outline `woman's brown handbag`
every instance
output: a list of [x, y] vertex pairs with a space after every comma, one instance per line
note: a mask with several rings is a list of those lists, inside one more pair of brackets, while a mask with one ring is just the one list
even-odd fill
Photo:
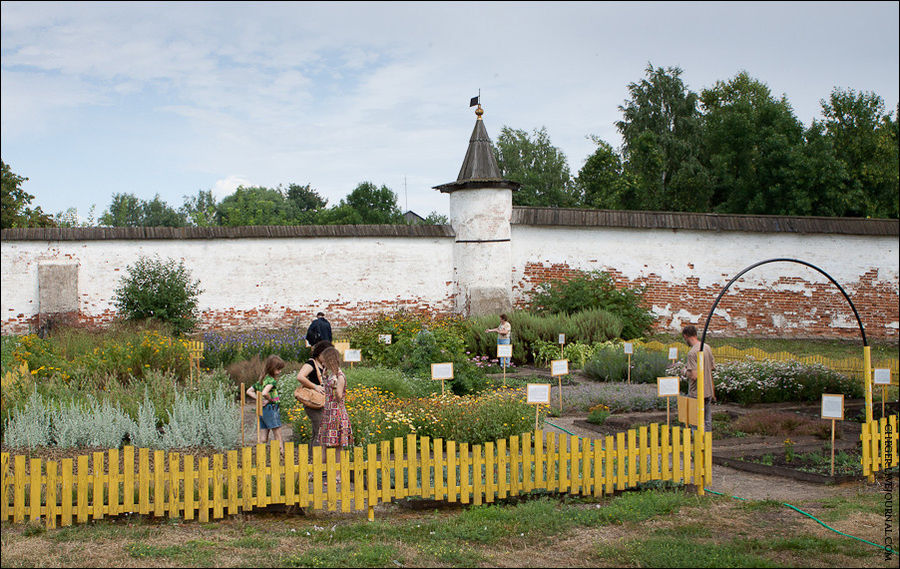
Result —
[[325, 395], [315, 390], [301, 386], [300, 386], [295, 389], [294, 394], [295, 399], [302, 404], [307, 407], [315, 409], [320, 409], [324, 407], [325, 403]]

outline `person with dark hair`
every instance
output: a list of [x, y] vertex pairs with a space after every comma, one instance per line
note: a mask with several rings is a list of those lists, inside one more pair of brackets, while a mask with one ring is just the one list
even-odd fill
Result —
[[[312, 346], [311, 357], [302, 366], [297, 375], [297, 379], [300, 385], [307, 388], [313, 389], [325, 395], [323, 379], [325, 374], [324, 364], [321, 359], [321, 355], [324, 350], [333, 347], [331, 342], [322, 340]], [[309, 458], [312, 458], [313, 447], [316, 443], [324, 412], [322, 408], [316, 409], [304, 405], [304, 409], [312, 425], [312, 430], [309, 448]]]
[[330, 325], [323, 312], [318, 312], [316, 320], [313, 321], [308, 328], [306, 335], [306, 339], [310, 346], [313, 346], [321, 341], [332, 342], [332, 330]]
[[[695, 326], [689, 325], [683, 328], [682, 335], [685, 341], [690, 348], [686, 362], [686, 373], [689, 384], [688, 397], [697, 398], [697, 380], [698, 358], [701, 343], [697, 335], [697, 330]], [[713, 372], [715, 368], [715, 363], [711, 348], [707, 343], [703, 349], [704, 359], [704, 420], [706, 431], [710, 432], [712, 428], [712, 402], [716, 400], [713, 379]]]
[[284, 453], [284, 444], [281, 432], [281, 423], [279, 403], [279, 395], [277, 389], [277, 381], [282, 369], [285, 367], [285, 363], [279, 356], [272, 354], [267, 357], [264, 364], [264, 369], [257, 382], [248, 388], [246, 392], [248, 396], [255, 400], [260, 398], [264, 404], [259, 422], [260, 427], [258, 443], [264, 443], [270, 432], [275, 439], [279, 441], [281, 452]]
[[[494, 332], [498, 333], [498, 337], [497, 344], [510, 344], [511, 325], [508, 320], [506, 314], [500, 314], [500, 318], [501, 322], [499, 327], [485, 330], [486, 333]], [[500, 366], [509, 366], [509, 358], [500, 358]]]

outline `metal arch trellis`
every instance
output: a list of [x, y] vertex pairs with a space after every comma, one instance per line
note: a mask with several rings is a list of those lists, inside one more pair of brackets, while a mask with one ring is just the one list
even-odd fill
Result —
[[823, 275], [840, 290], [852, 309], [858, 323], [864, 346], [868, 346], [864, 328], [857, 310], [853, 303], [845, 291], [836, 280], [819, 267], [805, 261], [789, 258], [775, 258], [761, 261], [749, 266], [741, 271], [727, 283], [717, 297], [708, 314], [704, 327], [700, 345], [701, 352], [705, 344], [705, 339], [711, 318], [718, 304], [725, 293], [730, 287], [735, 282], [744, 274], [757, 267], [766, 264], [776, 262], [791, 262], [801, 264], [811, 268], [817, 271]]

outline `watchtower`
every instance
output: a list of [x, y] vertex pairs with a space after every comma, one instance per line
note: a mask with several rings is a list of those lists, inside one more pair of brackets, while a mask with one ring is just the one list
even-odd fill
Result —
[[511, 239], [512, 192], [519, 189], [520, 184], [503, 178], [493, 153], [490, 140], [482, 120], [484, 112], [479, 103], [475, 113], [477, 118], [457, 181], [433, 187], [450, 195], [450, 223], [455, 232], [454, 259], [456, 290], [456, 311], [466, 316], [495, 314], [510, 310], [512, 306]]

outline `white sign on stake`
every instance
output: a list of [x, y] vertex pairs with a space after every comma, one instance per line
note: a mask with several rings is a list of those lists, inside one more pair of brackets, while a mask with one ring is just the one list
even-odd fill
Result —
[[891, 385], [891, 370], [888, 368], [875, 368], [873, 375], [873, 381], [875, 385]]
[[566, 339], [565, 334], [561, 334], [563, 333], [559, 334], [558, 341], [559, 344], [564, 344], [566, 343]]
[[679, 359], [678, 358], [678, 348], [676, 347], [671, 347], [673, 348], [669, 348], [668, 359], [673, 360]]
[[624, 353], [627, 354], [633, 354], [633, 344], [629, 342], [628, 342], [624, 344]]
[[452, 361], [447, 363], [435, 363], [431, 364], [432, 380], [438, 380], [453, 379], [453, 365]]
[[553, 360], [551, 363], [551, 376], [560, 376], [568, 374], [568, 360]]
[[392, 335], [390, 334], [379, 334], [378, 337], [378, 341], [381, 343], [388, 345], [392, 343]]
[[658, 397], [664, 397], [675, 396], [679, 395], [679, 377], [675, 376], [669, 376], [665, 377], [657, 377], [658, 391]]
[[497, 358], [512, 358], [512, 344], [497, 344]]
[[348, 349], [344, 351], [343, 358], [344, 362], [361, 362], [361, 349]]
[[550, 384], [538, 384], [528, 383], [526, 387], [527, 399], [527, 404], [550, 404], [550, 391], [551, 387]]
[[821, 417], [825, 419], [843, 420], [844, 411], [843, 406], [843, 394], [822, 394]]

